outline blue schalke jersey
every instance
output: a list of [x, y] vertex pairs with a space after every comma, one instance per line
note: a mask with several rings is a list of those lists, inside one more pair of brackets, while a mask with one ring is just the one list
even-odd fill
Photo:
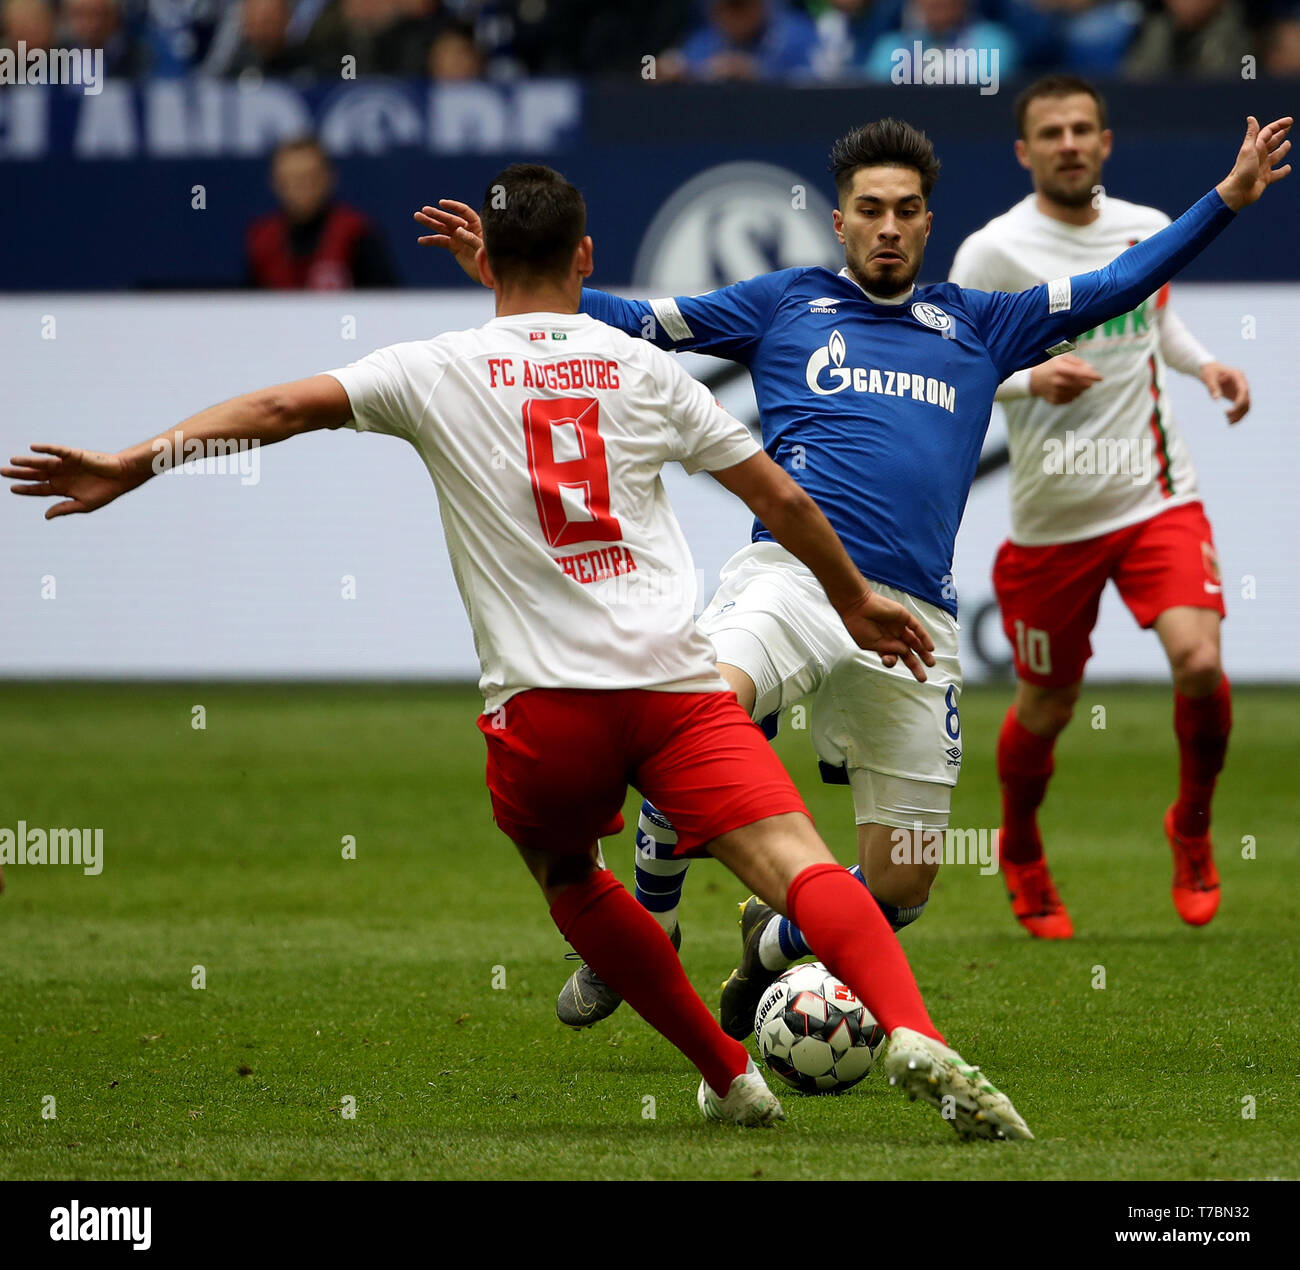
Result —
[[[1213, 190], [1173, 224], [1125, 252], [1102, 270], [1058, 279], [1018, 293], [985, 292], [946, 283], [918, 288], [900, 302], [874, 300], [850, 276], [818, 267], [781, 270], [698, 296], [648, 301], [626, 300], [592, 289], [583, 290], [581, 311], [628, 333], [649, 338], [664, 349], [709, 353], [744, 364], [752, 376], [766, 450], [817, 502], [863, 574], [957, 614], [956, 591], [951, 574], [954, 544], [987, 430], [996, 387], [1008, 375], [1073, 347], [1073, 338], [1107, 319], [1132, 310], [1195, 256], [1234, 216]], [[754, 540], [772, 539], [765, 526], [755, 521]]]

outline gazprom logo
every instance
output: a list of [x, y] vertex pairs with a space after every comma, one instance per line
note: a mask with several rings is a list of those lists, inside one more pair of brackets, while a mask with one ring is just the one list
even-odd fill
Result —
[[[808, 362], [806, 370], [806, 381], [810, 389], [818, 395], [832, 395], [850, 386], [852, 379], [852, 370], [843, 366], [846, 355], [846, 342], [837, 328], [832, 332], [826, 345], [813, 353]], [[828, 370], [833, 386], [822, 387], [819, 381], [823, 371]]]
[[845, 365], [847, 354], [846, 340], [837, 328], [831, 332], [826, 344], [812, 353], [806, 366], [805, 379], [810, 390], [818, 396], [835, 395], [851, 387], [854, 392], [892, 396], [938, 406], [949, 413], [955, 413], [955, 387], [935, 377], [904, 371]]

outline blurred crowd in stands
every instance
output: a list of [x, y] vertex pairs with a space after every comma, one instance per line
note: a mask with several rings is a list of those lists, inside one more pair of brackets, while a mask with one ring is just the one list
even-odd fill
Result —
[[1300, 0], [245, 0], [0, 0], [0, 48], [103, 48], [109, 77], [174, 77], [195, 74], [231, 78], [274, 77], [295, 80], [385, 75], [452, 80], [548, 75], [684, 80], [889, 81], [895, 48], [997, 49], [1002, 77], [1062, 68], [1102, 77], [1242, 77], [1245, 57], [1253, 74], [1300, 74]]

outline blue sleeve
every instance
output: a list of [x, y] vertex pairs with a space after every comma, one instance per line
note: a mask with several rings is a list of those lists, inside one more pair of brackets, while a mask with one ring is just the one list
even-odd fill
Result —
[[961, 292], [1001, 378], [1073, 347], [1074, 337], [1104, 321], [1132, 310], [1199, 254], [1235, 216], [1213, 189], [1169, 226], [1123, 253], [1103, 269], [1045, 283], [1018, 293], [969, 291]]
[[659, 347], [671, 351], [696, 351], [748, 364], [783, 293], [803, 270], [793, 269], [764, 275], [701, 295], [645, 300], [625, 300], [595, 289], [583, 288], [579, 310], [632, 336], [649, 339]]

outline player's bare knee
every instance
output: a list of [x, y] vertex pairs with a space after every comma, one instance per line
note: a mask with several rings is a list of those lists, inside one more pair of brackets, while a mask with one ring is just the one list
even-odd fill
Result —
[[598, 866], [598, 846], [594, 843], [588, 853], [560, 853], [519, 847], [519, 851], [550, 904], [568, 887], [586, 881]]
[[1028, 685], [1022, 682], [1016, 698], [1016, 716], [1022, 726], [1037, 736], [1054, 737], [1064, 730], [1071, 720], [1081, 691], [1081, 684], [1073, 684], [1055, 688], [1046, 688]]
[[1222, 677], [1222, 669], [1219, 649], [1216, 642], [1211, 640], [1203, 640], [1177, 648], [1170, 656], [1176, 690], [1182, 695], [1195, 698], [1207, 695], [1214, 691]]

